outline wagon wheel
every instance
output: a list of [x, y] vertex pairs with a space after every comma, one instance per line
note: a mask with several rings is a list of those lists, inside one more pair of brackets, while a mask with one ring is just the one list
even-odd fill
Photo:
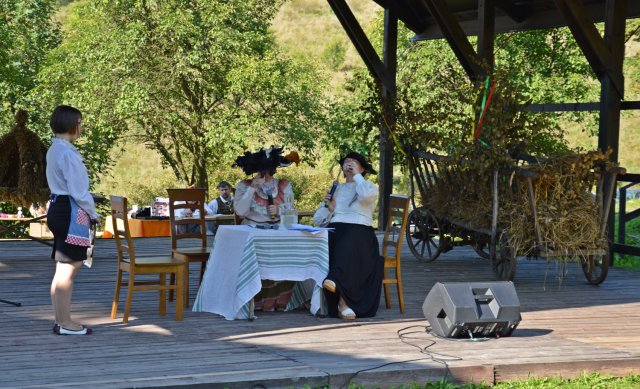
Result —
[[484, 259], [490, 259], [490, 255], [489, 248], [487, 244], [483, 242], [474, 242], [471, 246], [478, 255], [479, 256]]
[[430, 211], [423, 209], [415, 209], [408, 216], [408, 227], [406, 230], [406, 238], [410, 250], [416, 258], [420, 261], [432, 262], [438, 257], [442, 250], [442, 243], [444, 239], [438, 220]]
[[517, 261], [515, 249], [508, 244], [508, 234], [505, 230], [500, 237], [500, 241], [496, 248], [496, 253], [491, 260], [492, 268], [494, 272], [500, 280], [507, 281], [511, 281], [514, 279], [516, 272], [516, 263]]
[[597, 285], [603, 282], [606, 278], [608, 272], [610, 256], [609, 255], [609, 250], [607, 249], [603, 255], [591, 255], [586, 258], [586, 260], [581, 261], [583, 271], [588, 282], [593, 285]]

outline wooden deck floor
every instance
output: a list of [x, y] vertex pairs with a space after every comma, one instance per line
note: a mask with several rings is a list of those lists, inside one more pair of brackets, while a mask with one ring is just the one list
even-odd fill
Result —
[[[427, 325], [421, 307], [425, 297], [435, 282], [470, 282], [494, 280], [489, 264], [465, 248], [457, 248], [430, 264], [418, 263], [404, 247], [403, 270], [407, 313], [400, 314], [394, 297], [394, 309], [386, 310], [383, 302], [377, 317], [349, 322], [334, 319], [313, 317], [304, 312], [261, 313], [256, 321], [227, 321], [213, 314], [186, 312], [184, 322], [175, 322], [171, 303], [167, 316], [157, 314], [156, 292], [135, 293], [131, 321], [127, 326], [109, 317], [115, 277], [114, 240], [99, 240], [93, 269], [84, 269], [78, 277], [74, 294], [74, 318], [93, 327], [96, 333], [91, 336], [55, 336], [52, 331], [49, 285], [55, 264], [48, 259], [48, 247], [34, 242], [20, 241], [0, 241], [0, 299], [22, 302], [21, 308], [0, 303], [0, 387], [5, 388], [123, 388], [127, 387], [262, 388], [317, 386], [345, 387], [349, 379], [362, 384], [387, 386], [417, 381], [437, 380], [447, 375], [459, 382], [474, 380], [490, 383], [532, 376], [574, 376], [583, 371], [598, 371], [609, 374], [640, 374], [640, 272], [613, 269], [604, 283], [597, 287], [588, 285], [576, 264], [569, 266], [562, 283], [558, 282], [556, 265], [537, 260], [520, 260], [516, 281], [516, 287], [524, 319], [511, 337], [477, 342], [439, 339], [424, 331]], [[169, 238], [137, 239], [138, 250], [147, 254], [168, 252]], [[194, 296], [197, 272], [194, 267], [191, 274]]]

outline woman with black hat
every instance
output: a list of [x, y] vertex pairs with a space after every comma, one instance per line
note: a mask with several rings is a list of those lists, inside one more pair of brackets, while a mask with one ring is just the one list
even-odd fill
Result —
[[[240, 167], [248, 175], [256, 175], [251, 179], [243, 180], [237, 184], [234, 199], [235, 213], [244, 218], [242, 224], [279, 224], [279, 206], [284, 203], [293, 203], [294, 197], [292, 187], [289, 181], [285, 179], [277, 179], [273, 177], [278, 167], [290, 166], [292, 162], [299, 163], [297, 152], [292, 152], [286, 156], [282, 156], [283, 148], [272, 147], [267, 149], [262, 148], [255, 153], [245, 152], [243, 156], [236, 158], [234, 165]], [[254, 298], [255, 309], [265, 311], [284, 310], [291, 297], [295, 285], [293, 281], [280, 281], [262, 280], [262, 289]]]
[[242, 156], [236, 158], [234, 165], [240, 167], [248, 175], [256, 175], [251, 179], [246, 179], [237, 184], [234, 199], [235, 213], [244, 218], [243, 224], [279, 224], [279, 205], [287, 202], [292, 203], [294, 199], [294, 195], [290, 182], [285, 179], [277, 179], [273, 177], [278, 167], [287, 166], [296, 161], [291, 161], [289, 155], [282, 156], [282, 148], [273, 147], [266, 149], [262, 149], [254, 153], [247, 152]]
[[329, 273], [323, 284], [328, 305], [329, 315], [351, 321], [357, 317], [372, 317], [376, 314], [380, 299], [384, 262], [379, 253], [378, 241], [372, 226], [373, 214], [378, 193], [377, 186], [363, 177], [368, 173], [376, 173], [364, 156], [352, 151], [339, 160], [346, 182], [339, 185], [327, 203], [323, 202], [314, 215], [315, 225], [328, 225], [336, 230], [329, 234]]

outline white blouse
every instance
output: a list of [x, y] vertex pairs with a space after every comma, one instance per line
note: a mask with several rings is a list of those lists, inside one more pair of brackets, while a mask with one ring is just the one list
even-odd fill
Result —
[[80, 208], [87, 212], [91, 219], [98, 219], [98, 216], [93, 198], [89, 191], [90, 184], [87, 170], [83, 162], [82, 157], [75, 147], [67, 140], [59, 138], [53, 138], [51, 146], [46, 155], [47, 164], [46, 169], [47, 182], [52, 194], [71, 196], [76, 202]]
[[368, 226], [372, 226], [372, 220], [376, 201], [378, 194], [378, 189], [376, 185], [366, 179], [359, 173], [354, 176], [354, 182], [343, 183], [338, 186], [333, 196], [336, 201], [336, 206], [333, 213], [330, 213], [328, 208], [321, 203], [314, 215], [314, 221], [315, 225], [322, 226], [332, 223], [344, 223], [359, 224]]

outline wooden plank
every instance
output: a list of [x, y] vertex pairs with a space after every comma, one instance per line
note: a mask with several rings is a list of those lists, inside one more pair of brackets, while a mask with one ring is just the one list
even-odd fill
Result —
[[[588, 286], [578, 265], [559, 266], [540, 260], [519, 260], [515, 284], [522, 309], [522, 321], [511, 337], [478, 342], [436, 338], [427, 331], [428, 323], [421, 312], [425, 296], [436, 282], [482, 282], [494, 280], [489, 261], [478, 258], [469, 247], [457, 247], [432, 263], [418, 263], [404, 244], [402, 261], [406, 314], [400, 314], [396, 305], [387, 310], [382, 303], [376, 317], [348, 322], [337, 319], [314, 317], [303, 311], [280, 313], [259, 313], [256, 321], [227, 321], [216, 315], [186, 311], [184, 322], [175, 321], [173, 314], [174, 304], [169, 302], [167, 316], [158, 315], [157, 293], [135, 293], [130, 324], [109, 318], [115, 278], [115, 243], [112, 239], [97, 240], [94, 268], [81, 270], [75, 285], [73, 311], [74, 319], [92, 326], [96, 333], [89, 337], [63, 337], [52, 334], [49, 285], [54, 269], [48, 248], [29, 241], [0, 241], [0, 297], [23, 302], [22, 308], [0, 304], [0, 387], [94, 387], [98, 388], [207, 386], [214, 387], [245, 388], [260, 384], [269, 387], [340, 386], [350, 378], [369, 386], [386, 386], [439, 380], [447, 373], [445, 366], [431, 358], [447, 354], [449, 374], [456, 382], [486, 382], [542, 374], [577, 374], [581, 371], [604, 371], [598, 366], [605, 366], [609, 375], [639, 370], [640, 348], [640, 302], [637, 297], [640, 281], [639, 272], [615, 268], [611, 269], [608, 279], [598, 287]], [[170, 251], [170, 238], [141, 238], [135, 240], [137, 252], [145, 254], [165, 254]], [[59, 366], [76, 366], [79, 360], [91, 361], [89, 369], [60, 369]], [[194, 267], [190, 274], [193, 294], [197, 291], [198, 271]]]

